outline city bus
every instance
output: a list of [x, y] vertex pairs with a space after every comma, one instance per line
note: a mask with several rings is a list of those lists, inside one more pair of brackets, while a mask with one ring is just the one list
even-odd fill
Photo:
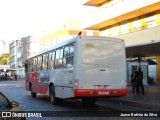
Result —
[[26, 90], [31, 92], [31, 97], [36, 97], [37, 93], [48, 95], [52, 104], [56, 104], [65, 99], [74, 98], [81, 99], [84, 104], [94, 104], [97, 100], [97, 98], [102, 97], [115, 97], [126, 96], [128, 92], [126, 88], [127, 87], [126, 74], [126, 64], [125, 45], [122, 39], [113, 38], [109, 37], [91, 36], [81, 36], [80, 35], [52, 46], [28, 58], [25, 66], [27, 71], [26, 82]]

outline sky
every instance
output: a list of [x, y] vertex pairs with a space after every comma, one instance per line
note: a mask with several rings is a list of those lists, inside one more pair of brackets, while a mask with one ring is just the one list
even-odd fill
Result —
[[47, 32], [51, 31], [55, 31], [58, 27], [59, 24], [69, 19], [80, 19], [89, 14], [92, 10], [91, 8], [83, 5], [87, 0], [0, 0], [0, 40], [2, 40], [9, 43], [13, 40], [20, 39], [23, 37], [26, 37], [30, 35], [39, 33], [43, 31]]

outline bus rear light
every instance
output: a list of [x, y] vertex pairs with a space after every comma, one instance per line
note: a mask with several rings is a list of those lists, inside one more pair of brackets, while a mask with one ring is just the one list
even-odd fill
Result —
[[76, 80], [74, 83], [74, 86], [78, 86], [79, 84]]

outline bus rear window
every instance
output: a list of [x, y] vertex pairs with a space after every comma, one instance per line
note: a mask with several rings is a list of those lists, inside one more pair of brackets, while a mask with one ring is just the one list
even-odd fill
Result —
[[114, 65], [118, 65], [122, 63], [124, 58], [123, 55], [124, 57], [123, 50], [123, 44], [121, 42], [111, 41], [97, 40], [90, 41], [92, 40], [90, 40], [86, 41], [88, 40], [81, 42], [81, 62], [84, 64], [105, 64]]

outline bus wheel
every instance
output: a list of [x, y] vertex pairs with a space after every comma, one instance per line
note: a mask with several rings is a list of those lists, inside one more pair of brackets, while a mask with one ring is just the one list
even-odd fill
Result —
[[32, 85], [30, 83], [30, 87], [31, 95], [34, 99], [36, 97], [36, 93], [32, 91]]
[[58, 98], [55, 97], [55, 92], [54, 87], [53, 85], [50, 89], [49, 94], [51, 104], [56, 105], [58, 102]]
[[82, 101], [84, 105], [94, 105], [96, 103], [97, 99], [98, 98], [82, 98]]
[[36, 97], [36, 93], [31, 91], [31, 95], [34, 99]]

